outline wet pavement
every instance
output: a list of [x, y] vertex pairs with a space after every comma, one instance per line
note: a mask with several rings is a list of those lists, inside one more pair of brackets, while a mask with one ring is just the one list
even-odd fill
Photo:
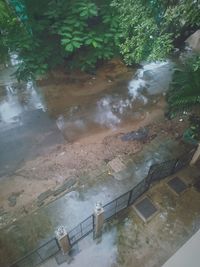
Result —
[[[146, 194], [158, 208], [158, 212], [148, 223], [144, 223], [137, 215], [132, 207], [128, 209], [117, 217], [113, 219], [111, 223], [107, 223], [101, 239], [93, 240], [92, 235], [85, 238], [74, 248], [74, 252], [70, 254], [62, 264], [58, 265], [54, 257], [46, 261], [41, 267], [55, 267], [59, 266], [63, 267], [70, 266], [74, 267], [83, 266], [122, 267], [159, 267], [183, 245], [200, 227], [200, 194], [193, 187], [189, 187], [184, 193], [178, 196], [170, 190], [167, 183], [173, 176], [165, 179], [159, 183], [155, 184]], [[198, 179], [199, 173], [199, 167], [197, 168], [188, 168], [176, 174], [184, 180], [187, 185], [189, 185]]]
[[20, 84], [10, 75], [14, 72], [14, 67], [10, 67], [0, 73], [0, 153], [0, 176], [12, 174], [15, 171], [22, 166], [23, 162], [32, 159], [45, 151], [45, 149], [56, 144], [60, 144], [64, 142], [64, 138], [58, 129], [55, 122], [48, 115], [45, 111], [45, 107], [42, 102], [42, 97], [37, 88], [32, 82], [29, 82]]
[[0, 158], [0, 176], [11, 174], [17, 170], [25, 161], [30, 160], [40, 155], [46, 151], [46, 149], [56, 144], [61, 144], [64, 142], [64, 138], [60, 133], [54, 122], [41, 110], [36, 110], [32, 111], [29, 111], [20, 115], [21, 121], [21, 125], [6, 130], [6, 128], [0, 129], [0, 151], [2, 151]]
[[117, 258], [117, 250], [116, 241], [117, 229], [116, 227], [112, 227], [112, 228], [105, 231], [101, 240], [95, 241], [93, 239], [91, 235], [87, 236], [84, 240], [82, 240], [79, 244], [74, 250], [74, 251], [70, 257], [67, 257], [67, 261], [62, 264], [58, 265], [55, 258], [52, 258], [45, 263], [40, 266], [43, 267], [56, 267], [58, 266], [63, 267], [67, 266], [74, 267], [86, 266], [91, 267], [93, 266], [98, 267], [109, 267], [114, 266], [113, 263], [115, 263]]
[[[79, 223], [90, 215], [93, 211], [96, 202], [100, 201], [105, 204], [129, 190], [144, 178], [147, 174], [150, 165], [157, 162], [161, 162], [170, 158], [180, 155], [184, 147], [181, 147], [176, 141], [159, 138], [155, 139], [139, 153], [131, 158], [130, 156], [124, 161], [127, 168], [117, 175], [126, 176], [126, 179], [120, 180], [114, 178], [114, 176], [108, 175], [108, 169], [106, 166], [101, 174], [95, 177], [80, 177], [81, 182], [75, 191], [73, 191], [67, 194], [53, 202], [41, 208], [35, 212], [15, 222], [9, 227], [2, 230], [1, 239], [4, 240], [4, 247], [1, 252], [5, 254], [9, 251], [9, 257], [14, 259], [43, 243], [48, 239], [55, 235], [55, 231], [60, 225], [64, 225], [68, 231], [75, 227]], [[14, 246], [10, 244], [11, 239]]]

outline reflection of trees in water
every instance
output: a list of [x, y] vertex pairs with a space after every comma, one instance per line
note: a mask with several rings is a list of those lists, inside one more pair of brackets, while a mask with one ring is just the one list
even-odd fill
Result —
[[44, 109], [44, 106], [41, 100], [41, 98], [33, 84], [29, 82], [30, 83], [17, 83], [9, 85], [6, 85], [1, 87], [0, 104], [0, 110], [1, 118], [4, 118], [5, 122], [11, 122], [13, 118], [17, 116], [22, 113], [22, 112], [27, 110]]

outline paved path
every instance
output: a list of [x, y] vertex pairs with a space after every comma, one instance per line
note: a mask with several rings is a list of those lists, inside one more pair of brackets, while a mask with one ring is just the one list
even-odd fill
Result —
[[195, 234], [178, 250], [162, 267], [199, 267], [200, 265], [200, 249], [199, 251], [200, 245], [200, 230]]
[[[156, 223], [159, 217], [162, 221], [163, 229], [170, 222], [164, 223], [162, 220], [168, 209], [164, 206], [164, 210], [160, 207], [158, 218], [153, 219], [149, 224], [144, 224], [144, 228], [150, 228], [150, 235], [147, 231], [144, 235], [146, 239], [149, 235], [153, 238], [151, 247], [157, 246], [154, 238], [155, 232], [157, 239], [156, 240], [161, 247], [159, 247], [160, 253], [156, 254], [154, 249], [152, 255], [149, 255], [149, 259], [151, 263], [149, 266], [152, 266], [152, 256], [155, 261], [153, 266], [161, 266], [165, 260], [171, 256], [174, 251], [178, 248], [189, 238], [190, 238], [178, 251], [173, 257], [165, 263], [162, 267], [199, 267], [200, 257], [199, 249], [200, 245], [200, 229], [191, 239], [192, 231], [194, 231], [194, 226], [199, 228], [199, 224], [195, 225], [195, 218], [194, 214], [198, 213], [194, 206], [194, 204], [190, 210], [191, 215], [192, 227], [187, 228], [183, 220], [179, 229], [175, 227], [176, 231], [174, 232], [173, 227], [170, 228], [173, 233], [173, 237], [170, 237], [169, 229], [167, 228], [167, 237], [162, 233], [159, 240], [159, 232], [161, 230]], [[115, 225], [103, 234], [101, 242], [95, 242], [90, 235], [78, 243], [78, 252], [72, 257], [67, 258], [67, 261], [59, 265], [57, 263], [54, 256], [39, 266], [42, 267], [78, 267], [82, 266], [93, 267], [110, 267], [115, 263], [119, 252], [119, 248], [116, 244], [117, 237], [119, 233], [119, 231]], [[184, 207], [184, 203], [188, 201], [183, 201], [189, 191], [194, 196], [193, 188], [186, 191], [182, 196], [173, 196], [174, 193], [169, 190], [165, 180], [163, 184], [166, 189], [169, 198], [168, 201], [164, 193], [164, 203], [175, 198], [177, 203], [168, 208], [172, 210], [176, 209], [181, 202], [181, 213], [185, 218], [188, 212]], [[177, 174], [190, 184], [191, 179], [198, 176], [199, 170], [192, 168], [188, 168]], [[172, 219], [169, 215], [172, 225], [178, 224], [178, 217], [179, 211], [172, 211], [176, 217]], [[137, 245], [134, 241], [134, 234], [131, 244], [134, 244], [134, 250], [137, 256], [138, 249]], [[135, 231], [135, 236], [136, 234], [138, 225], [138, 221], [134, 220], [133, 221], [136, 226]], [[123, 250], [126, 255], [126, 246], [124, 243]], [[136, 262], [134, 266], [144, 266]], [[152, 192], [155, 196], [157, 188]], [[196, 192], [197, 199], [199, 199], [199, 193]], [[144, 253], [148, 254], [144, 245]], [[123, 266], [127, 266], [131, 267], [134, 265], [122, 265]], [[125, 221], [125, 228], [129, 227], [126, 223]], [[130, 240], [130, 235], [126, 237]], [[150, 192], [147, 193], [151, 196]], [[141, 245], [138, 240], [139, 246]], [[200, 205], [197, 202], [196, 205]], [[160, 265], [157, 265], [159, 261]], [[120, 264], [115, 266], [121, 266]], [[132, 259], [136, 256], [134, 255]], [[151, 248], [149, 248], [150, 252]]]
[[[43, 244], [48, 239], [55, 235], [54, 231], [61, 225], [65, 226], [67, 231], [71, 230], [79, 223], [92, 214], [96, 202], [101, 201], [103, 205], [111, 201], [117, 197], [128, 191], [139, 183], [147, 174], [150, 166], [155, 163], [164, 161], [170, 158], [174, 158], [181, 153], [182, 149], [178, 142], [168, 139], [159, 137], [154, 140], [144, 148], [141, 152], [135, 155], [126, 162], [127, 169], [120, 174], [127, 177], [123, 180], [118, 180], [111, 176], [107, 173], [103, 173], [96, 177], [92, 177], [92, 181], [89, 177], [85, 177], [85, 183], [78, 187], [76, 190], [69, 193], [60, 198], [55, 201], [18, 221], [16, 221], [14, 226], [4, 231], [4, 242], [9, 239], [7, 250], [15, 251], [17, 246], [19, 251], [24, 251], [33, 249], [39, 245]], [[11, 248], [10, 244], [10, 240], [13, 240]], [[84, 177], [79, 179], [84, 181]], [[23, 242], [19, 239], [19, 235], [23, 241]]]

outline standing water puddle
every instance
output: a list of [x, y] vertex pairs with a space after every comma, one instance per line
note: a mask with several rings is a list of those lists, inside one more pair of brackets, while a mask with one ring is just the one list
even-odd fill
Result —
[[[58, 115], [56, 122], [58, 127], [63, 134], [66, 140], [72, 141], [84, 134], [100, 131], [102, 129], [111, 129], [115, 130], [121, 124], [125, 122], [133, 123], [140, 115], [152, 105], [153, 96], [159, 94], [163, 93], [168, 89], [171, 79], [173, 71], [173, 63], [169, 61], [161, 62], [144, 64], [142, 68], [138, 70], [130, 82], [126, 80], [114, 85], [109, 92], [100, 92], [95, 95], [82, 96], [83, 93], [77, 94], [77, 105], [70, 106], [66, 98], [66, 104], [67, 110], [62, 110], [62, 113]], [[70, 93], [63, 90], [63, 94]]]
[[154, 95], [162, 93], [168, 88], [171, 78], [173, 70], [173, 63], [171, 61], [143, 64], [142, 68], [138, 69], [131, 81], [122, 80], [105, 90], [97, 91], [88, 84], [91, 90], [87, 89], [84, 92], [75, 86], [72, 90], [66, 90], [64, 83], [57, 87], [51, 85], [46, 88], [37, 88], [33, 82], [29, 82], [20, 84], [10, 75], [16, 70], [14, 65], [0, 72], [0, 150], [4, 152], [0, 157], [0, 176], [15, 170], [25, 159], [30, 159], [41, 153], [44, 146], [41, 140], [47, 135], [50, 138], [45, 139], [45, 147], [64, 142], [63, 137], [67, 141], [75, 141], [81, 137], [107, 129], [116, 129], [123, 123], [127, 123], [131, 124], [142, 117], [144, 113], [150, 109], [153, 104], [153, 99]]
[[[62, 132], [66, 139], [71, 139], [73, 135], [77, 136], [89, 132], [93, 129], [108, 128], [115, 128], [125, 120], [131, 120], [136, 112], [140, 111], [147, 105], [151, 95], [163, 93], [168, 88], [173, 70], [173, 63], [169, 61], [145, 64], [138, 70], [133, 78], [130, 82], [123, 81], [116, 85], [108, 92], [100, 92], [95, 93], [95, 87], [93, 94], [82, 96], [82, 91], [79, 96], [78, 92], [72, 104], [69, 96], [62, 110], [59, 110], [59, 103], [57, 104], [58, 108], [53, 111], [57, 126]], [[48, 92], [48, 97], [42, 96], [42, 90], [37, 89], [32, 82], [20, 85], [12, 78], [9, 79], [8, 70], [2, 72], [0, 78], [0, 128], [2, 130], [6, 126], [16, 123], [18, 125], [23, 122], [21, 115], [25, 112], [40, 109], [48, 113], [49, 100], [56, 101], [55, 93]], [[59, 90], [59, 98], [66, 97], [66, 95], [71, 93], [64, 90]]]

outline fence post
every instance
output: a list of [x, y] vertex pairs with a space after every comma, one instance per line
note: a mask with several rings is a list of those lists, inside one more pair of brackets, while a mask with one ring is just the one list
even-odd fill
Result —
[[56, 232], [56, 238], [59, 245], [63, 253], [64, 254], [68, 253], [70, 251], [71, 247], [70, 241], [67, 233], [64, 227], [62, 226], [61, 226], [56, 230], [55, 234]]
[[179, 161], [179, 159], [176, 159], [173, 167], [171, 171], [171, 175], [173, 175], [174, 174]]
[[131, 202], [132, 194], [133, 194], [133, 190], [132, 188], [129, 192], [128, 205], [126, 206], [130, 206]]
[[197, 162], [200, 157], [200, 142], [197, 147], [195, 152], [194, 153], [191, 161], [190, 162], [190, 166], [192, 166]]
[[104, 221], [104, 210], [102, 205], [99, 201], [99, 203], [96, 203], [96, 204], [94, 212], [94, 238], [96, 238], [100, 236], [102, 232]]

